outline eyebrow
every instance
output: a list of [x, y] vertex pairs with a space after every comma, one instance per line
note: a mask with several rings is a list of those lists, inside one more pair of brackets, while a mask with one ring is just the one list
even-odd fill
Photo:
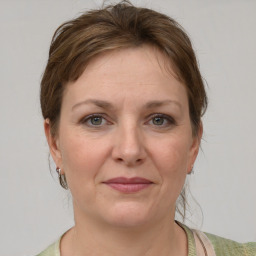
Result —
[[[93, 104], [101, 108], [106, 109], [113, 109], [114, 107], [111, 103], [103, 100], [92, 99], [88, 99], [88, 100], [83, 101], [76, 104], [72, 107], [72, 111], [78, 107], [85, 104]], [[171, 100], [153, 100], [155, 101], [151, 101], [145, 104], [145, 108], [148, 109], [159, 107], [171, 104], [175, 104], [177, 106], [181, 109], [182, 108], [181, 104], [177, 101]]]
[[99, 107], [104, 109], [108, 109], [113, 108], [113, 105], [110, 103], [106, 101], [93, 99], [89, 99], [84, 101], [83, 101], [76, 104], [72, 107], [72, 111], [76, 108], [82, 105], [87, 104], [93, 104]]
[[156, 100], [155, 101], [151, 101], [147, 103], [146, 103], [145, 107], [150, 109], [151, 108], [159, 107], [171, 104], [173, 104], [177, 105], [180, 109], [182, 108], [181, 104], [177, 101], [173, 100], [164, 100], [160, 101]]

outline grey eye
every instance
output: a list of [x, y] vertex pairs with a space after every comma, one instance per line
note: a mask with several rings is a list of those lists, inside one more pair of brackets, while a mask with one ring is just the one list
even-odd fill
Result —
[[161, 117], [154, 117], [152, 120], [153, 124], [156, 125], [163, 125], [165, 121], [165, 118]]
[[92, 117], [91, 116], [90, 121], [92, 125], [97, 125], [95, 126], [100, 125], [102, 124], [102, 117]]

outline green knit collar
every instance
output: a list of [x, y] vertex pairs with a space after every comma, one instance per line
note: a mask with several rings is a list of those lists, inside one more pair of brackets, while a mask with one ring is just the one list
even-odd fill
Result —
[[175, 221], [185, 232], [187, 236], [188, 246], [188, 256], [196, 256], [196, 247], [194, 237], [191, 229], [190, 229], [185, 225], [177, 221]]

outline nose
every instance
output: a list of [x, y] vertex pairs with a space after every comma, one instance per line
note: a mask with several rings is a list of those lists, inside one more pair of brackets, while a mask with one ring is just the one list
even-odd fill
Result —
[[114, 147], [112, 152], [112, 156], [114, 160], [120, 163], [122, 163], [128, 166], [134, 166], [142, 164], [145, 161], [146, 157], [146, 152], [144, 143], [145, 143], [142, 133], [139, 128], [134, 125], [134, 126], [119, 127], [116, 132], [114, 136], [115, 136], [114, 141]]

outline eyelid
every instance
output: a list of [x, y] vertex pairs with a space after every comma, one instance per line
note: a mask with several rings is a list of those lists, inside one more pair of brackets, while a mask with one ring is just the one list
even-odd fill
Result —
[[[153, 118], [158, 117], [166, 119], [168, 123], [167, 125], [163, 125], [162, 127], [164, 126], [173, 125], [177, 125], [177, 123], [175, 119], [171, 116], [167, 114], [159, 113], [154, 113], [149, 115], [145, 118], [147, 119], [146, 123], [151, 122]], [[100, 117], [104, 119], [107, 124], [109, 124], [111, 123], [106, 116], [106, 114], [104, 113], [95, 113], [87, 115], [79, 120], [79, 123], [84, 124], [86, 124], [88, 121], [89, 120], [94, 117]], [[88, 124], [87, 125], [91, 127], [96, 127], [96, 126]], [[99, 127], [102, 126], [104, 125], [99, 125]], [[160, 126], [159, 127], [160, 129]]]
[[152, 114], [147, 117], [148, 121], [147, 122], [151, 121], [153, 118], [158, 117], [165, 118], [169, 123], [169, 125], [175, 125], [177, 124], [175, 119], [171, 116], [166, 114], [160, 113], [155, 113], [153, 114]]
[[[107, 119], [105, 114], [103, 113], [95, 113], [87, 115], [79, 120], [79, 123], [84, 124], [86, 124], [88, 121], [89, 120], [94, 117], [100, 117], [106, 121], [108, 123], [110, 123]], [[88, 124], [87, 125], [91, 127], [96, 127], [96, 126]], [[103, 125], [98, 125], [99, 127]]]

